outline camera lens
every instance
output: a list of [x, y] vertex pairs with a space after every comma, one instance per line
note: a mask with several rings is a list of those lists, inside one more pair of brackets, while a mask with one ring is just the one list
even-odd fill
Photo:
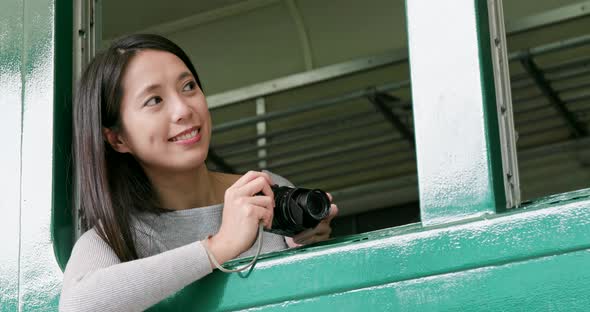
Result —
[[274, 214], [273, 225], [269, 232], [287, 236], [293, 236], [301, 232], [306, 229], [315, 227], [321, 220], [328, 216], [330, 207], [330, 202], [326, 193], [317, 189], [310, 190], [310, 189], [287, 187], [288, 186], [279, 187], [275, 185], [272, 187], [276, 204]]
[[303, 202], [298, 205], [307, 207], [309, 214], [316, 219], [320, 220], [324, 218], [328, 215], [329, 211], [330, 204], [326, 194], [319, 190], [312, 190], [302, 195], [297, 198]]

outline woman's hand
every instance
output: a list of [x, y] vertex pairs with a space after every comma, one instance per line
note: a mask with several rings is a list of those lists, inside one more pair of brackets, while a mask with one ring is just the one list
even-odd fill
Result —
[[330, 211], [328, 216], [319, 223], [316, 227], [312, 229], [308, 229], [298, 234], [292, 238], [287, 238], [287, 243], [289, 247], [296, 247], [326, 240], [329, 238], [332, 230], [330, 226], [331, 220], [338, 214], [338, 210], [337, 206], [333, 202], [333, 198], [330, 193], [327, 193], [331, 203]]
[[[208, 244], [210, 250], [220, 264], [232, 259], [250, 248], [256, 240], [260, 222], [266, 229], [272, 226], [273, 213], [275, 204], [274, 199], [274, 195], [271, 189], [272, 181], [270, 176], [266, 173], [251, 171], [241, 177], [230, 187], [225, 191], [222, 221], [219, 232], [209, 239]], [[261, 192], [263, 195], [253, 196]]]

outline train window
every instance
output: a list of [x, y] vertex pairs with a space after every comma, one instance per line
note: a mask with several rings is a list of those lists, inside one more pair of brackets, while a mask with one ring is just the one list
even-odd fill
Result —
[[520, 184], [522, 199], [526, 201], [544, 196], [588, 187], [590, 179], [588, 125], [590, 113], [590, 17], [588, 9], [590, 3], [571, 0], [558, 1], [503, 1], [508, 54], [512, 103]]
[[[94, 20], [83, 13], [77, 22], [92, 31], [79, 33], [76, 50], [84, 52], [75, 57], [77, 73], [96, 51], [123, 35], [134, 33], [158, 33], [170, 38], [185, 49], [195, 64], [203, 82], [214, 125], [208, 166], [214, 170], [242, 173], [248, 170], [269, 170], [290, 180], [297, 186], [323, 189], [333, 194], [341, 212], [332, 223], [334, 236], [361, 233], [420, 221], [404, 5], [403, 1], [372, 0], [371, 3], [351, 1], [334, 5], [329, 1], [204, 1], [188, 5], [180, 0], [162, 4], [156, 1], [95, 2], [96, 8], [80, 8], [94, 14]], [[589, 107], [588, 32], [590, 21], [587, 2], [565, 1], [517, 2], [493, 1], [504, 14], [501, 30], [508, 40], [495, 44], [506, 44], [508, 52], [506, 72], [496, 72], [496, 77], [505, 73], [508, 84], [502, 99], [511, 103], [508, 121], [501, 129], [508, 156], [503, 159], [507, 177], [505, 181], [508, 206], [518, 205], [520, 201], [586, 187], [589, 176], [587, 126]], [[135, 18], [127, 18], [132, 10]], [[371, 23], [362, 23], [370, 17]]]
[[[340, 209], [339, 216], [332, 222], [333, 236], [361, 233], [420, 221], [405, 19], [404, 1], [373, 0], [369, 2], [348, 1], [335, 3], [331, 1], [202, 1], [188, 5], [182, 0], [163, 3], [156, 1], [103, 2], [94, 39], [96, 50], [106, 46], [115, 38], [132, 33], [157, 33], [166, 36], [185, 49], [195, 64], [202, 80], [213, 120], [213, 134], [207, 166], [214, 170], [239, 173], [264, 169], [285, 177], [297, 186], [322, 189], [331, 193]], [[129, 18], [129, 11], [134, 11], [134, 18]]]

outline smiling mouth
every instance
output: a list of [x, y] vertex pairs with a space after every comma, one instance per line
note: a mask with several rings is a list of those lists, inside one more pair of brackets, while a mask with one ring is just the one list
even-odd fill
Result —
[[169, 139], [168, 140], [168, 141], [173, 142], [180, 141], [189, 140], [193, 138], [199, 134], [201, 128], [195, 127], [192, 128], [182, 132], [179, 134]]

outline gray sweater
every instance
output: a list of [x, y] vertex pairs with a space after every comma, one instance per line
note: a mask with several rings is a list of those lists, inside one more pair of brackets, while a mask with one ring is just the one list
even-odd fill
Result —
[[[223, 204], [164, 213], [159, 216], [145, 213], [134, 216], [132, 224], [136, 247], [140, 259], [122, 263], [111, 248], [99, 237], [96, 231], [92, 229], [83, 234], [75, 244], [64, 274], [63, 286], [59, 305], [60, 311], [142, 311], [175, 293], [184, 287], [212, 272], [211, 265], [204, 247], [200, 241], [217, 232], [221, 224]], [[287, 245], [283, 236], [264, 232], [262, 252], [268, 252], [286, 249]], [[269, 172], [274, 182], [279, 185], [292, 185], [288, 180]], [[252, 256], [255, 252], [256, 243], [249, 249], [238, 257]]]

